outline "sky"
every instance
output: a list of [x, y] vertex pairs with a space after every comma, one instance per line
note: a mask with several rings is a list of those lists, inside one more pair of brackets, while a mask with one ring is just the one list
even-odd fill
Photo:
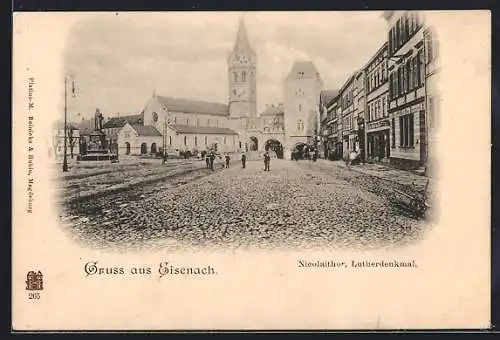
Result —
[[267, 104], [283, 103], [283, 81], [295, 61], [313, 61], [324, 83], [324, 89], [339, 89], [354, 71], [365, 65], [387, 38], [387, 24], [379, 11], [365, 12], [154, 12], [91, 13], [74, 24], [67, 37], [63, 55], [64, 69], [74, 76], [76, 96], [70, 99], [68, 110], [69, 120], [76, 120], [79, 112], [81, 117], [90, 118], [98, 107], [105, 116], [136, 114], [142, 110], [154, 91], [159, 95], [222, 103], [228, 103], [228, 80], [227, 57], [235, 42], [240, 18], [244, 18], [250, 43], [257, 54], [257, 100], [258, 112], [262, 112]]

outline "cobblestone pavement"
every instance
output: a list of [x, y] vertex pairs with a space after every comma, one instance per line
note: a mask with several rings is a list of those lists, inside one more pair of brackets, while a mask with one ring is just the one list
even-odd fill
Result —
[[111, 194], [98, 200], [85, 202], [79, 211], [67, 208], [61, 216], [72, 236], [90, 247], [121, 249], [167, 249], [172, 251], [223, 250], [234, 248], [291, 248], [295, 249], [328, 248], [369, 249], [385, 247], [398, 247], [418, 240], [424, 235], [430, 224], [406, 215], [382, 196], [371, 192], [348, 179], [357, 174], [341, 167], [332, 172], [331, 167], [321, 167], [318, 163], [272, 160], [270, 173], [263, 171], [263, 161], [248, 162], [246, 170], [234, 163], [230, 169], [220, 170], [198, 179], [193, 173], [149, 185], [140, 186], [132, 190]]

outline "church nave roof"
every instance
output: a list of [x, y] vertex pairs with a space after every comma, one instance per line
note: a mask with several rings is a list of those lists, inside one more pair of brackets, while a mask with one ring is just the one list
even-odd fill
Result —
[[166, 106], [169, 111], [177, 112], [192, 113], [223, 116], [228, 116], [228, 105], [219, 103], [199, 101], [187, 99], [176, 98], [160, 96], [157, 96], [158, 101], [162, 104]]

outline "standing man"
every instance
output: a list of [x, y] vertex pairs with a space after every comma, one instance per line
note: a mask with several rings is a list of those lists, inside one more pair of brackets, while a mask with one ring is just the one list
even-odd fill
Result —
[[246, 166], [246, 156], [244, 152], [241, 157], [242, 167], [243, 168], [247, 167]]
[[270, 171], [270, 157], [268, 152], [266, 151], [264, 155], [264, 161], [265, 167], [265, 171]]
[[205, 157], [206, 165], [207, 170], [209, 167], [210, 169], [210, 156], [207, 152], [204, 157]]
[[214, 166], [215, 154], [212, 152], [210, 155], [210, 169], [213, 170], [214, 170]]
[[226, 168], [229, 168], [230, 161], [230, 157], [228, 153], [226, 153], [225, 158]]

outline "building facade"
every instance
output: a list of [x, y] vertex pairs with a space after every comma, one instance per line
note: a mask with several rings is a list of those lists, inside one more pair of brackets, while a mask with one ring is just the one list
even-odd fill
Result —
[[356, 150], [357, 128], [357, 122], [354, 116], [354, 80], [355, 76], [353, 74], [342, 87], [340, 91], [340, 96], [341, 126], [341, 136], [343, 156], [345, 158], [348, 152]]
[[385, 43], [369, 61], [366, 66], [367, 82], [366, 88], [367, 92], [366, 101], [367, 101], [366, 110], [366, 138], [367, 142], [366, 149], [366, 159], [371, 161], [382, 162], [388, 162], [390, 155], [390, 132], [389, 103], [388, 96], [389, 90], [387, 64], [387, 43]]
[[389, 114], [391, 121], [391, 135], [390, 162], [397, 167], [412, 170], [422, 167], [426, 164], [428, 151], [427, 129], [426, 124], [425, 95], [424, 29], [422, 16], [419, 12], [409, 11], [389, 11], [384, 14], [389, 26], [388, 43], [389, 101]]
[[438, 138], [440, 113], [440, 106], [441, 98], [438, 83], [439, 72], [441, 65], [439, 55], [439, 46], [437, 34], [431, 27], [425, 29], [424, 34], [425, 61], [426, 69], [425, 77], [426, 97], [426, 108], [428, 127], [428, 151], [427, 158], [428, 174], [432, 176], [438, 172], [437, 163]]
[[308, 145], [316, 144], [316, 137], [319, 132], [319, 104], [320, 96], [323, 86], [323, 82], [319, 73], [313, 63], [309, 61], [303, 62], [296, 62], [285, 79], [284, 84], [284, 96], [285, 100], [284, 107], [284, 113], [285, 151], [287, 159], [291, 159], [291, 152], [301, 145], [310, 144]]
[[321, 143], [322, 147], [319, 154], [326, 159], [337, 159], [339, 140], [338, 109], [338, 90], [325, 90], [321, 92], [320, 99], [320, 109], [321, 113], [320, 129]]
[[353, 123], [354, 131], [353, 131], [356, 135], [354, 139], [354, 150], [359, 153], [360, 159], [363, 160], [365, 159], [365, 147], [366, 143], [365, 128], [365, 117], [366, 95], [366, 74], [365, 69], [362, 69], [355, 74], [353, 82]]

